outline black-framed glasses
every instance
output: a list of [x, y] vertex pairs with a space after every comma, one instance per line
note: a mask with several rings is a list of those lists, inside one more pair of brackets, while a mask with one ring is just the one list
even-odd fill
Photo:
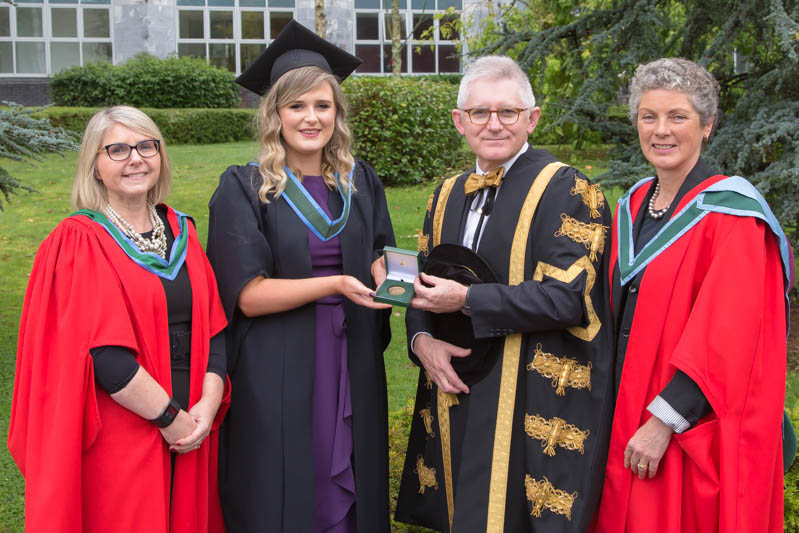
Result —
[[476, 125], [484, 125], [489, 122], [491, 114], [495, 113], [499, 121], [505, 125], [511, 125], [517, 122], [521, 113], [527, 110], [527, 108], [504, 108], [498, 109], [476, 108], [462, 110], [468, 115], [471, 122]]
[[115, 143], [104, 146], [100, 151], [105, 150], [111, 160], [118, 161], [122, 161], [129, 158], [134, 148], [142, 158], [151, 158], [158, 154], [160, 150], [160, 141], [156, 139], [150, 139], [141, 141], [135, 145], [130, 145], [123, 143]]

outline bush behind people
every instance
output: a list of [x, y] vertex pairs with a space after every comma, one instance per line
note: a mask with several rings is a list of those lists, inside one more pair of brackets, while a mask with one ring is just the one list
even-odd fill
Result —
[[114, 66], [107, 63], [95, 63], [68, 68], [54, 75], [51, 84], [55, 104], [62, 106], [102, 107], [122, 104], [145, 108], [222, 108], [237, 107], [240, 99], [239, 89], [234, 82], [235, 76], [229, 71], [206, 64], [204, 60], [189, 57], [160, 59], [146, 53], [142, 53], [120, 65]]

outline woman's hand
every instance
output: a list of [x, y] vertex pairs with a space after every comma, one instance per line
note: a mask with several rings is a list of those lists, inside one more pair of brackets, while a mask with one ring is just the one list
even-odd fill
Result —
[[211, 428], [219, 406], [219, 402], [215, 403], [205, 398], [201, 398], [188, 412], [195, 424], [194, 430], [189, 434], [179, 439], [170, 446], [170, 450], [180, 454], [189, 452], [199, 448], [204, 440], [210, 433]]
[[624, 454], [624, 462], [625, 468], [629, 468], [641, 479], [645, 479], [647, 472], [650, 479], [654, 477], [657, 472], [661, 460], [670, 442], [673, 430], [658, 418], [652, 415], [636, 432], [628, 442]]
[[197, 424], [189, 413], [182, 409], [178, 413], [174, 420], [169, 426], [159, 429], [164, 439], [171, 447], [180, 439], [192, 434], [197, 429]]
[[367, 287], [356, 278], [348, 275], [340, 275], [338, 283], [338, 288], [337, 292], [345, 296], [350, 300], [358, 305], [373, 309], [387, 309], [392, 308], [390, 304], [377, 303], [373, 299], [374, 295], [374, 291]]
[[371, 273], [373, 278], [375, 282], [375, 287], [379, 288], [380, 286], [385, 280], [387, 276], [387, 273], [385, 261], [385, 257], [386, 256], [382, 255], [373, 262], [371, 266]]

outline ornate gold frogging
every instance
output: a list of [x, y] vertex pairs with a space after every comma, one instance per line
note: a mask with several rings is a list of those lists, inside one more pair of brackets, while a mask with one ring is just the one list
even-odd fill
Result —
[[424, 234], [422, 230], [418, 229], [416, 230], [417, 240], [417, 250], [425, 255], [429, 254], [429, 250], [428, 246], [429, 240], [429, 235]]
[[545, 377], [552, 379], [552, 386], [556, 388], [556, 395], [565, 396], [565, 387], [591, 390], [591, 382], [590, 375], [592, 366], [590, 361], [587, 365], [580, 365], [576, 359], [561, 357], [543, 351], [540, 342], [536, 347], [533, 359], [527, 366], [527, 370], [536, 371]]
[[555, 488], [545, 476], [539, 481], [526, 474], [525, 481], [526, 496], [532, 505], [531, 516], [540, 517], [544, 508], [558, 514], [564, 515], [571, 521], [571, 510], [575, 501], [578, 496], [578, 492], [569, 493], [565, 491]]
[[438, 483], [436, 477], [436, 468], [428, 467], [424, 464], [424, 460], [421, 454], [417, 456], [416, 467], [414, 471], [418, 476], [420, 485], [418, 493], [424, 494], [426, 488], [431, 487], [436, 490], [438, 489]]
[[430, 377], [426, 370], [425, 372], [424, 370], [425, 380], [424, 387], [429, 390], [432, 390], [433, 385]]
[[554, 234], [555, 237], [565, 236], [580, 244], [583, 244], [590, 253], [589, 258], [593, 261], [597, 261], [598, 255], [604, 252], [604, 248], [608, 227], [601, 224], [591, 222], [585, 223], [577, 220], [563, 213], [561, 215], [562, 225]]
[[600, 218], [601, 214], [599, 208], [605, 206], [604, 197], [598, 185], [589, 183], [588, 181], [580, 178], [575, 175], [575, 183], [570, 192], [572, 196], [579, 194], [582, 198], [583, 203], [589, 208], [589, 213], [591, 218]]
[[556, 417], [548, 420], [540, 415], [535, 415], [525, 414], [525, 431], [531, 438], [541, 440], [542, 447], [544, 448], [543, 453], [551, 457], [555, 455], [555, 447], [559, 446], [568, 450], [584, 453], [584, 442], [589, 434], [589, 430], [580, 430], [577, 426], [568, 423], [563, 419]]
[[423, 422], [428, 438], [435, 438], [435, 433], [432, 428], [434, 418], [431, 412], [429, 404], [428, 407], [420, 410], [418, 414], [421, 418]]
[[582, 340], [590, 342], [594, 338], [601, 328], [601, 323], [592, 303], [590, 293], [596, 280], [596, 272], [592, 263], [588, 257], [582, 256], [573, 263], [566, 271], [552, 265], [539, 261], [533, 276], [534, 281], [542, 281], [545, 275], [567, 284], [572, 282], [579, 274], [585, 271], [587, 275], [585, 283], [584, 297], [585, 307], [589, 324], [585, 327], [574, 326], [566, 329], [568, 332]]

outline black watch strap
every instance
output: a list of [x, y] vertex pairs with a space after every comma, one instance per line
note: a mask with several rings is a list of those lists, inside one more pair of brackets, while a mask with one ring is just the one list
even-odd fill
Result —
[[170, 398], [169, 403], [159, 417], [158, 417], [149, 421], [160, 428], [164, 428], [170, 425], [175, 419], [181, 409], [181, 407], [174, 398]]

